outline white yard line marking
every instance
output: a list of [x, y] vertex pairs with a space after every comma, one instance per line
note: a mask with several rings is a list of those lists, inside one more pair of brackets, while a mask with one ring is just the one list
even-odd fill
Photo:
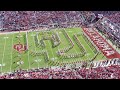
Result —
[[[82, 37], [84, 42], [86, 43], [88, 47], [92, 52], [94, 54], [95, 54], [91, 48], [90, 48], [89, 44], [85, 41], [83, 37], [81, 36]], [[88, 55], [86, 55], [87, 57], [87, 59], [91, 59], [92, 58], [88, 57]], [[84, 49], [85, 49], [87, 54], [88, 54], [87, 50], [86, 50], [85, 46]], [[89, 54], [90, 56], [90, 52]], [[90, 40], [90, 42], [91, 42], [91, 41]]]
[[[29, 50], [28, 50], [28, 62], [29, 62], [29, 69], [30, 69]], [[27, 47], [29, 47], [29, 42], [28, 42], [28, 46]], [[28, 41], [28, 37], [27, 37], [27, 41]], [[28, 35], [27, 35], [28, 36]]]
[[[86, 42], [89, 48], [92, 52], [94, 54], [95, 56], [95, 54], [92, 49], [91, 49], [89, 44], [84, 40], [85, 42], [85, 44]], [[91, 60], [91, 58], [87, 55], [86, 55], [89, 60]], [[91, 44], [91, 41], [90, 42]], [[94, 47], [94, 46], [93, 45], [93, 47]], [[88, 53], [88, 52], [87, 51], [87, 53]], [[93, 57], [94, 57], [94, 56], [93, 55]]]
[[[76, 51], [75, 46], [73, 46], [75, 52], [77, 53], [77, 49]], [[71, 40], [73, 41], [71, 38], [69, 34], [68, 34]], [[73, 58], [73, 61], [75, 61], [77, 60]], [[73, 42], [73, 43], [74, 43], [75, 42]]]
[[[6, 38], [5, 40], [3, 53], [2, 63], [3, 65], [4, 56], [6, 43]], [[1, 73], [2, 71], [2, 65], [1, 67]], [[6, 35], [7, 37], [7, 34]]]
[[[53, 52], [52, 47], [51, 49], [53, 58], [55, 58]], [[50, 44], [48, 40], [49, 45], [50, 47]]]
[[[59, 34], [63, 32], [60, 31], [58, 34], [59, 36], [60, 38], [60, 35]], [[60, 50], [59, 45], [57, 47], [58, 50]], [[55, 28], [55, 30], [57, 34], [57, 30]], [[63, 42], [59, 43], [61, 44]], [[62, 62], [63, 64], [63, 59]], [[59, 40], [61, 41], [61, 39]]]
[[[76, 53], [77, 55], [77, 51], [75, 47], [75, 46], [73, 46], [74, 50]], [[73, 61], [77, 61], [77, 60], [73, 58]], [[72, 39], [71, 38], [71, 40], [72, 40]]]
[[13, 49], [13, 41], [14, 35], [13, 33], [12, 42], [11, 53], [11, 60], [10, 71], [11, 72], [12, 65], [12, 61], [13, 57], [12, 59]]
[[[90, 49], [90, 45], [84, 40], [85, 43], [87, 43], [87, 45], [89, 48], [93, 53], [94, 54], [95, 54], [92, 49], [91, 47]], [[93, 44], [91, 40], [88, 39], [91, 44]], [[94, 45], [92, 46], [95, 48], [96, 48]], [[83, 38], [83, 37], [82, 36], [82, 38]], [[87, 38], [87, 37], [86, 36], [86, 38]]]
[[[93, 44], [93, 46], [94, 48], [98, 49], [99, 53], [101, 53], [104, 56], [104, 54], [101, 52], [96, 45], [94, 46], [94, 44], [93, 41], [86, 35], [87, 37], [86, 38], [88, 38], [89, 41], [90, 41], [91, 44]], [[93, 52], [93, 54], [96, 54], [93, 52], [92, 48], [90, 48], [90, 45], [84, 40], [87, 44], [90, 50]], [[84, 31], [83, 31], [84, 32]], [[85, 34], [85, 33], [84, 34]]]
[[[34, 41], [34, 37], [33, 35], [33, 39], [35, 50], [36, 52], [35, 40]], [[39, 68], [39, 62], [37, 62], [38, 66], [38, 70]], [[38, 55], [37, 58], [38, 60]]]

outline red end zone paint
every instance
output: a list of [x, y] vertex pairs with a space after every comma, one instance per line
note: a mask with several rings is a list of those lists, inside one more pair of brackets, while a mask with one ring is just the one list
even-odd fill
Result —
[[18, 51], [18, 52], [22, 52], [26, 50], [27, 49], [26, 45], [20, 44], [15, 44], [14, 47], [14, 49]]
[[106, 41], [99, 33], [92, 28], [82, 28], [83, 30], [90, 38], [99, 49], [108, 59], [116, 58], [120, 58], [120, 54]]

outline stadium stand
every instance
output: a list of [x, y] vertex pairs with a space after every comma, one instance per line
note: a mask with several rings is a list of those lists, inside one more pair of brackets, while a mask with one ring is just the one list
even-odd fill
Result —
[[[90, 68], [81, 67], [75, 68], [77, 67], [71, 68], [66, 68], [66, 66], [62, 67], [50, 68], [44, 68], [36, 69], [32, 69], [28, 71], [29, 70], [18, 70], [12, 73], [6, 74], [2, 75], [1, 73], [0, 78], [1, 79], [120, 79], [120, 59], [115, 59], [111, 60], [106, 60], [106, 64], [104, 60], [101, 64], [100, 62], [99, 65], [95, 68], [90, 67]], [[103, 65], [104, 63], [104, 67]]]
[[[120, 21], [119, 16], [120, 18], [120, 12], [116, 11], [96, 11], [90, 12], [84, 11], [86, 12], [80, 11], [82, 12], [76, 11], [0, 11], [0, 31], [11, 31], [22, 30], [26, 30], [43, 27], [49, 26], [49, 28], [53, 27], [50, 25], [54, 25], [54, 27], [67, 27], [72, 26], [72, 22], [77, 23], [77, 26], [86, 26], [92, 23], [92, 21], [96, 18], [96, 14], [103, 14], [105, 18], [106, 19], [101, 19], [96, 23], [95, 27], [104, 32], [104, 33], [108, 32], [108, 36], [116, 45], [116, 46], [120, 47], [120, 30], [119, 32]], [[61, 67], [55, 70], [54, 70], [50, 68], [45, 68], [26, 70], [18, 70], [14, 72], [8, 74], [8, 73], [2, 75], [1, 73], [0, 78], [1, 79], [120, 79], [120, 66], [118, 65], [109, 65], [111, 66], [103, 67], [99, 66], [101, 67], [92, 68], [92, 67], [88, 69], [89, 68], [84, 67], [82, 68], [78, 68], [68, 69], [64, 67]], [[105, 28], [104, 26], [106, 25], [102, 25], [101, 22], [106, 22], [106, 20], [108, 25]], [[113, 25], [114, 29], [115, 30], [108, 28], [107, 27], [112, 27], [109, 25]]]
[[[0, 18], [2, 23], [1, 27], [2, 25], [2, 30], [4, 31], [8, 31], [23, 30], [27, 30], [33, 28], [38, 28], [42, 26], [50, 25], [55, 24], [60, 27], [63, 27], [65, 22], [65, 24], [68, 23], [67, 26], [71, 25], [72, 22], [77, 22], [79, 27], [79, 25], [85, 25], [89, 23], [87, 22], [91, 20], [86, 21], [88, 20], [86, 19], [89, 19], [90, 15], [91, 15], [95, 16], [93, 14], [89, 13], [85, 14], [87, 13], [76, 11], [1, 11], [0, 14]], [[94, 19], [93, 17], [92, 19]]]
[[14, 73], [2, 75], [1, 74], [0, 79], [120, 79], [120, 66], [116, 65], [107, 67], [102, 67], [87, 69], [78, 69], [80, 68], [73, 69], [69, 69], [61, 68], [63, 69], [59, 71], [55, 71], [48, 68], [44, 69], [39, 69], [28, 71], [24, 70], [18, 71]]

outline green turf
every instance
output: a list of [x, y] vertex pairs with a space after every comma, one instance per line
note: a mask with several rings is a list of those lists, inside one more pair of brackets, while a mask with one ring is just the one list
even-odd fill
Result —
[[[78, 58], [62, 59], [59, 57], [58, 56], [56, 52], [59, 50], [64, 48], [70, 46], [69, 44], [69, 40], [67, 39], [63, 33], [63, 29], [57, 30], [57, 29], [49, 31], [48, 32], [50, 33], [45, 33], [43, 36], [41, 31], [37, 32], [30, 32], [29, 31], [27, 39], [26, 38], [25, 36], [27, 34], [24, 32], [21, 33], [20, 42], [21, 44], [25, 44], [26, 42], [26, 41], [28, 38], [28, 42], [29, 50], [20, 54], [13, 48], [13, 45], [18, 44], [19, 42], [18, 38], [15, 37], [19, 36], [19, 33], [8, 34], [0, 35], [0, 64], [5, 66], [0, 66], [0, 72], [9, 72], [20, 69], [20, 68], [25, 69], [38, 68], [43, 67], [47, 67], [61, 64], [62, 63], [69, 63], [79, 61], [85, 60], [89, 60], [94, 57], [95, 53], [93, 51], [87, 43], [82, 36], [78, 36], [78, 38], [80, 42], [84, 47], [86, 51], [87, 52], [85, 56]], [[41, 33], [38, 36], [39, 41], [44, 35], [48, 36], [52, 36], [50, 35], [54, 32], [55, 33], [57, 32], [60, 38], [61, 42], [57, 47], [53, 48], [52, 49], [52, 44], [50, 40], [44, 40], [44, 42], [46, 46], [45, 48], [40, 47], [36, 47], [34, 36], [38, 33]], [[67, 54], [73, 53], [80, 53], [81, 51], [78, 46], [74, 40], [73, 35], [78, 33], [82, 34], [83, 32], [81, 28], [67, 28], [69, 29], [65, 29], [65, 30], [74, 44], [74, 47], [67, 52]], [[49, 60], [48, 62], [45, 61], [44, 56], [45, 55], [37, 56], [33, 57], [31, 54], [31, 50], [32, 51], [40, 52], [41, 51], [44, 50], [48, 52]], [[106, 59], [102, 53], [101, 54], [97, 56], [96, 60], [102, 60]], [[20, 59], [25, 63], [21, 65], [17, 65], [17, 61], [21, 60]], [[60, 64], [57, 64], [58, 62]], [[56, 61], [57, 63], [55, 63]]]

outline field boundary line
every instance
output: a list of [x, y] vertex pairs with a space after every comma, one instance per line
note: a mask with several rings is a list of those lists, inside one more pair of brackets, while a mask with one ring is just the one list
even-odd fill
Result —
[[[12, 59], [12, 57], [13, 51], [11, 50], [11, 59], [10, 71], [11, 73], [12, 62], [13, 57]], [[14, 35], [13, 33], [12, 40], [12, 45], [11, 49], [12, 49], [13, 49], [13, 43]]]
[[[55, 59], [55, 56], [54, 56], [52, 48], [51, 47], [52, 55]], [[49, 46], [50, 44], [48, 40]]]
[[[83, 33], [93, 45], [97, 50], [98, 51], [100, 51], [98, 48], [90, 38], [83, 30]], [[86, 41], [85, 40], [85, 42], [86, 42]], [[88, 43], [87, 42], [87, 44], [88, 44]]]
[[[36, 52], [36, 47], [34, 37], [33, 35], [33, 39], [35, 50]], [[37, 62], [38, 66], [39, 69], [39, 62]], [[38, 56], [36, 56], [37, 58], [38, 60]], [[32, 33], [33, 33], [33, 32], [32, 31]]]
[[[5, 50], [6, 42], [6, 37], [5, 40], [4, 47], [2, 60], [1, 71], [2, 73], [2, 68], [4, 57]], [[6, 35], [7, 37], [7, 34]]]
[[[57, 31], [57, 29], [55, 29], [56, 34], [57, 32], [58, 34], [60, 39], [61, 42], [61, 39], [59, 33]], [[59, 46], [62, 42], [57, 46], [58, 52], [60, 50]], [[63, 60], [59, 60], [58, 58], [58, 62], [63, 63]], [[60, 29], [59, 31], [61, 31]]]
[[[83, 33], [93, 45], [97, 50], [97, 51], [101, 52], [100, 51], [96, 45], [95, 46], [93, 42], [84, 31], [82, 28], [81, 28], [83, 32]], [[89, 44], [84, 40], [83, 35], [82, 37], [84, 41], [93, 53], [95, 54], [92, 49], [91, 49]]]
[[[27, 36], [26, 34], [27, 43], [27, 47], [28, 53], [28, 57], [29, 69], [31, 68], [30, 65], [29, 54], [29, 48], [28, 50], [29, 45], [28, 38], [28, 34]], [[25, 33], [27, 34], [27, 32]]]

